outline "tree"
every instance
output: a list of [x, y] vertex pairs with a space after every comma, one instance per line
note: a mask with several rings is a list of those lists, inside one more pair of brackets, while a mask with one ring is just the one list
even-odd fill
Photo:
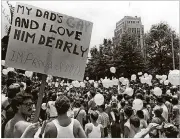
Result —
[[145, 70], [144, 69], [144, 62], [142, 54], [140, 48], [137, 44], [137, 40], [135, 35], [126, 33], [127, 34], [123, 34], [121, 40], [120, 45], [115, 48], [114, 52], [115, 61], [114, 59], [115, 66], [117, 70], [117, 74], [115, 74], [119, 77], [122, 76], [126, 77], [130, 77], [132, 74], [136, 74], [137, 72]]
[[175, 55], [175, 58], [176, 68], [178, 64], [178, 54], [177, 54], [179, 46], [179, 41], [178, 37], [174, 31], [170, 28], [168, 24], [162, 22], [156, 25], [152, 25], [152, 26], [149, 33], [148, 32], [145, 38], [145, 42], [147, 47], [147, 68], [151, 73], [152, 74], [168, 74], [169, 70], [173, 70], [172, 53], [172, 40], [173, 38], [173, 43]]

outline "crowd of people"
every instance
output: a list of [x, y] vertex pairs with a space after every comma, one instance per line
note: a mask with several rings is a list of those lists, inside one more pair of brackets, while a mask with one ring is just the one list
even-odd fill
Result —
[[[163, 137], [172, 138], [180, 138], [180, 86], [173, 86], [170, 82], [167, 86], [161, 82], [154, 75], [152, 81], [152, 86], [141, 82], [139, 78], [132, 81], [129, 79], [128, 87], [133, 88], [133, 95], [128, 95], [125, 91], [128, 85], [123, 85], [119, 80], [118, 85], [114, 85], [110, 87], [104, 87], [102, 81], [93, 82], [88, 79], [84, 80], [84, 86], [73, 86], [72, 82], [54, 77], [47, 81], [43, 94], [43, 98], [38, 122], [33, 122], [37, 107], [38, 97], [42, 81], [40, 77], [37, 77], [35, 73], [30, 77], [28, 77], [23, 73], [16, 69], [14, 69], [5, 74], [2, 71], [2, 92], [1, 96], [2, 100], [1, 109], [2, 107], [1, 116], [1, 133], [3, 138], [18, 138], [25, 137], [32, 138], [36, 137], [41, 138], [115, 138], [165, 138]], [[143, 107], [137, 110], [133, 106], [136, 99], [141, 100], [143, 103]], [[103, 95], [104, 99], [103, 103], [100, 105], [94, 100], [97, 94]], [[155, 95], [153, 91], [154, 87], [158, 87], [163, 91], [160, 96]], [[2, 70], [7, 67], [2, 66]]]

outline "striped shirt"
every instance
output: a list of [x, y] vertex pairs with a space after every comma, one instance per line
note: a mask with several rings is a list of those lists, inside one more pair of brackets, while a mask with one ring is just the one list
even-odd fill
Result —
[[109, 117], [107, 113], [105, 112], [101, 112], [103, 113], [99, 113], [99, 116], [97, 122], [103, 126], [103, 128], [105, 128], [109, 125], [110, 125]]

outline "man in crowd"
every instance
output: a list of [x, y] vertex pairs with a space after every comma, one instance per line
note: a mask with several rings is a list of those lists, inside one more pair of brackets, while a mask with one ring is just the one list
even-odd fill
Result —
[[10, 119], [6, 125], [4, 133], [4, 137], [7, 138], [20, 138], [24, 132], [25, 130], [31, 123], [30, 123], [26, 121], [26, 118], [31, 115], [32, 111], [33, 102], [32, 101], [32, 97], [31, 95], [24, 92], [19, 92], [12, 100], [11, 105], [13, 109], [14, 113], [15, 111], [15, 115], [11, 120]]
[[88, 138], [101, 138], [102, 137], [103, 138], [104, 137], [103, 132], [104, 134], [102, 125], [97, 123], [98, 116], [99, 116], [97, 112], [96, 111], [92, 111], [90, 115], [90, 117], [91, 123], [86, 124], [85, 128], [85, 132]]
[[55, 104], [56, 110], [57, 108], [58, 117], [52, 121], [47, 124], [45, 130], [45, 138], [79, 138], [85, 138], [86, 136], [84, 131], [81, 125], [78, 120], [71, 118], [70, 119], [67, 115], [67, 111], [69, 110], [70, 106], [70, 100], [65, 96], [59, 96], [56, 101]]
[[84, 129], [83, 125], [85, 124], [83, 123], [86, 119], [86, 114], [85, 110], [81, 107], [81, 102], [78, 100], [79, 101], [75, 102], [75, 108], [73, 110], [74, 114], [74, 118], [78, 120], [83, 128]]
[[110, 123], [108, 114], [105, 112], [105, 105], [101, 105], [101, 107], [100, 105], [98, 109], [99, 113], [99, 116], [97, 121], [99, 121], [97, 122], [103, 126], [103, 128], [104, 134], [103, 132], [104, 136], [104, 137], [108, 137], [108, 127], [110, 127]]

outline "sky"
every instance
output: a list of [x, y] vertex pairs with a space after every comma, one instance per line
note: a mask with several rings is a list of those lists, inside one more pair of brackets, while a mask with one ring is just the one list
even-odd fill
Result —
[[[151, 27], [154, 24], [160, 23], [162, 21], [168, 23], [179, 35], [179, 1], [17, 1], [23, 3], [31, 5], [45, 9], [57, 12], [82, 19], [93, 22], [93, 28], [91, 37], [90, 48], [94, 47], [95, 45], [98, 46], [103, 43], [103, 39], [106, 38], [111, 40], [114, 35], [115, 24], [125, 16], [136, 16], [141, 17], [142, 23], [144, 27], [145, 32], [147, 32]], [[16, 2], [16, 1], [11, 1], [9, 2], [15, 6]]]

